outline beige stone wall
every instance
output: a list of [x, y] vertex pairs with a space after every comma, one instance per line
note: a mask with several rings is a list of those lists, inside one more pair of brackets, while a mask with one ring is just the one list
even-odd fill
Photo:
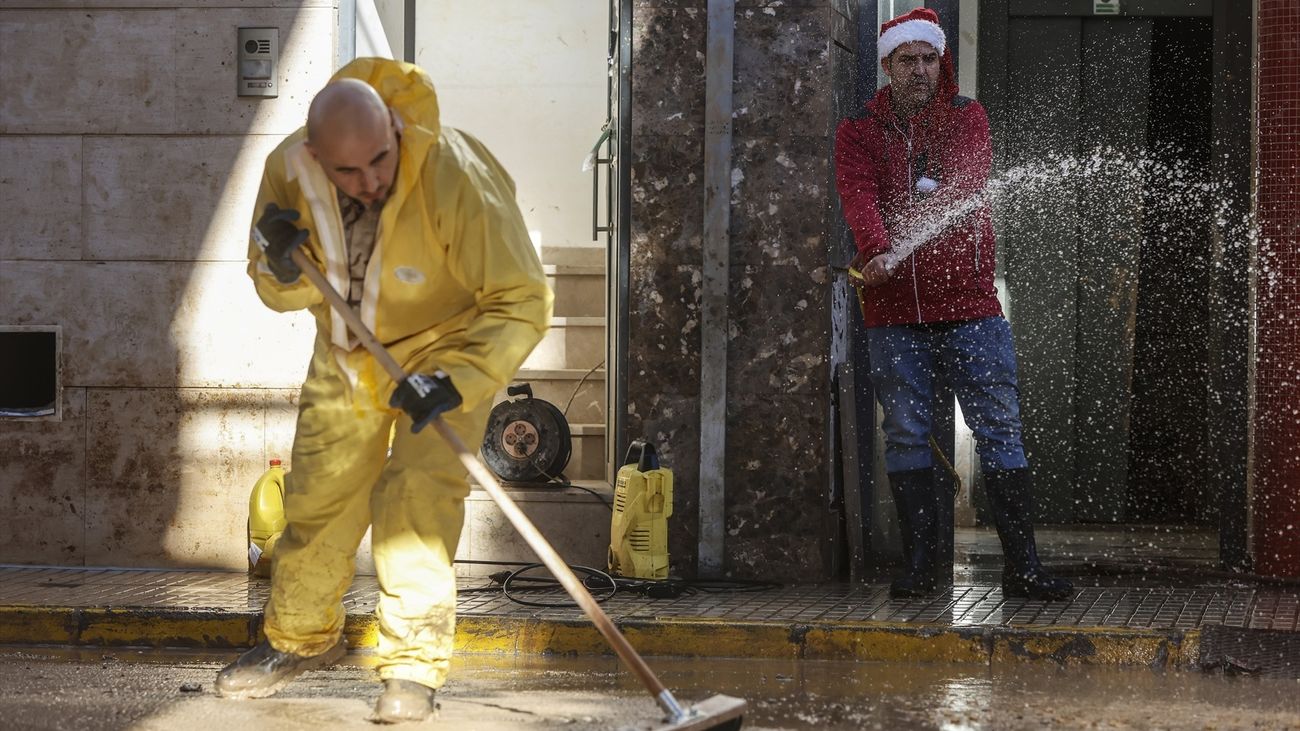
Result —
[[[307, 103], [335, 67], [336, 14], [332, 0], [230, 0], [226, 2], [141, 0], [29, 1], [0, 8], [0, 325], [56, 325], [62, 328], [62, 421], [0, 421], [0, 563], [243, 567], [245, 560], [244, 523], [248, 491], [270, 457], [289, 456], [297, 387], [304, 374], [314, 326], [304, 315], [276, 315], [260, 305], [244, 272], [247, 228], [264, 155], [303, 120]], [[240, 26], [278, 26], [282, 45], [279, 99], [255, 100], [235, 96], [236, 30]]]

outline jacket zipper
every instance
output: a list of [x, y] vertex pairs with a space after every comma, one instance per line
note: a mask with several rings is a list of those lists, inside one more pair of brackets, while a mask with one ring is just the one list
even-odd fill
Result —
[[[910, 199], [914, 197], [913, 184], [914, 172], [912, 168], [913, 153], [913, 141], [911, 136], [904, 131], [894, 118], [893, 123], [895, 128], [905, 140], [907, 148], [907, 187]], [[917, 316], [917, 324], [922, 324], [923, 320], [919, 296], [919, 285], [916, 274], [916, 261], [915, 252], [908, 257], [911, 261], [911, 270], [914, 293], [914, 300]]]

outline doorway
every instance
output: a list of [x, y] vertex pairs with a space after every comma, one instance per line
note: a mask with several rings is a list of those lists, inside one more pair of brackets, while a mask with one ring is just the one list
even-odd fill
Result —
[[[566, 414], [574, 453], [563, 473], [567, 481], [604, 494], [611, 489], [614, 452], [623, 445], [621, 411], [607, 406], [625, 402], [626, 317], [628, 173], [621, 161], [629, 159], [626, 114], [630, 107], [631, 1], [536, 0], [526, 3], [498, 0], [469, 4], [448, 0], [403, 0], [403, 56], [428, 72], [437, 88], [443, 124], [469, 132], [484, 142], [514, 178], [518, 202], [556, 299], [550, 331], [522, 367], [515, 380], [530, 383], [535, 396], [550, 402]], [[502, 391], [496, 401], [510, 398]]]
[[[980, 6], [980, 99], [989, 110], [998, 170], [1042, 170], [1050, 183], [1003, 197], [995, 211], [1020, 366], [1025, 441], [1035, 471], [1039, 519], [1049, 523], [1145, 523], [1213, 526], [1222, 517], [1219, 506], [1236, 504], [1207, 472], [1215, 427], [1209, 396], [1216, 385], [1216, 344], [1222, 341], [1207, 293], [1215, 287], [1216, 210], [1213, 195], [1196, 195], [1204, 186], [1246, 184], [1248, 179], [1226, 181], [1213, 152], [1229, 147], [1248, 158], [1249, 138], [1215, 125], [1239, 113], [1244, 131], [1249, 110], [1230, 106], [1232, 82], [1219, 58], [1231, 52], [1249, 57], [1249, 35], [1226, 36], [1221, 27], [1232, 20], [1228, 3], [1199, 0], [1123, 4], [1124, 16], [1093, 16], [1091, 3], [1002, 1]], [[1244, 482], [1225, 487], [1244, 493]]]

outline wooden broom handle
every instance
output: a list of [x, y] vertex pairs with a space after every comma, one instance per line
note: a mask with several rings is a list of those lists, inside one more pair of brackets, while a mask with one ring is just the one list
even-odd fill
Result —
[[396, 384], [400, 384], [407, 376], [404, 370], [363, 323], [360, 317], [356, 312], [328, 281], [325, 276], [302, 252], [300, 248], [293, 248], [291, 255], [293, 261], [322, 294], [326, 300], [343, 319], [349, 328], [362, 344], [376, 359]]
[[[474, 456], [455, 432], [440, 418], [435, 418], [431, 424], [457, 455], [462, 464], [494, 501], [536, 554], [595, 625], [616, 653], [667, 711], [681, 710], [666, 688], [551, 545], [503, 489], [498, 481]], [[320, 291], [328, 302], [342, 317], [349, 328], [397, 384], [401, 383], [408, 375], [365, 325], [357, 314], [328, 281], [323, 273], [296, 247], [290, 255], [302, 272]]]

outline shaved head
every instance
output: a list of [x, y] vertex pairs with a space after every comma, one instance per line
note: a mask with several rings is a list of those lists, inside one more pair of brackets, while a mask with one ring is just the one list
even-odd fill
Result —
[[318, 145], [336, 136], [370, 132], [376, 129], [382, 130], [389, 123], [389, 110], [376, 91], [369, 84], [356, 79], [346, 78], [329, 83], [315, 96], [309, 108], [307, 122], [308, 141]]
[[397, 119], [373, 87], [357, 79], [346, 78], [330, 82], [314, 98], [309, 108], [307, 123], [307, 146], [332, 183], [347, 195], [367, 205], [373, 205], [386, 199], [395, 176], [398, 157], [398, 136], [400, 129]]

